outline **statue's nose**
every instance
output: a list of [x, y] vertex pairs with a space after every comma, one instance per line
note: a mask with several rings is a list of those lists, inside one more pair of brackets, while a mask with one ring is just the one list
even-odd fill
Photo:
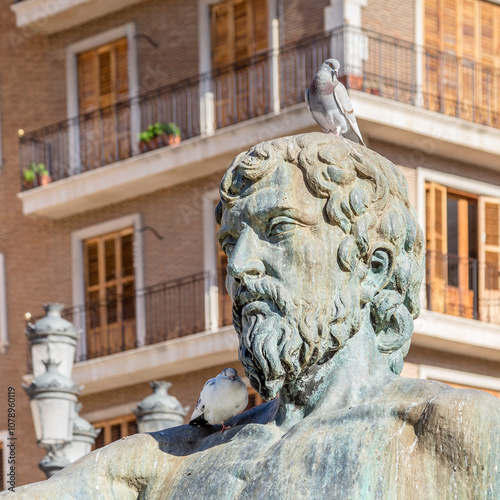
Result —
[[227, 270], [229, 275], [234, 279], [239, 282], [243, 276], [250, 278], [257, 278], [262, 277], [265, 273], [265, 267], [261, 253], [261, 243], [259, 238], [251, 228], [246, 228], [241, 234], [228, 260]]

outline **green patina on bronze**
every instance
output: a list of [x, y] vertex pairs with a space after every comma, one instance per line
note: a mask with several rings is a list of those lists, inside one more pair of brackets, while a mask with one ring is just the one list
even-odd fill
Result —
[[475, 390], [457, 390], [437, 382], [399, 377], [419, 308], [419, 293], [424, 267], [422, 234], [409, 202], [405, 178], [391, 162], [363, 146], [326, 134], [312, 133], [265, 142], [236, 157], [221, 182], [221, 201], [215, 214], [222, 227], [218, 238], [228, 257], [228, 290], [234, 302], [234, 323], [240, 340], [240, 357], [250, 381], [265, 399], [277, 398], [231, 419], [232, 428], [220, 435], [218, 427], [179, 426], [149, 435], [135, 435], [89, 454], [47, 481], [18, 489], [18, 498], [293, 499], [500, 498], [499, 449], [500, 402], [492, 396]]

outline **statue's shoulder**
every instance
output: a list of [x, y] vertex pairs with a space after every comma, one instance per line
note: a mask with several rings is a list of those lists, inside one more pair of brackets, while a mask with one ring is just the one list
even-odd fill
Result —
[[500, 441], [495, 438], [496, 431], [500, 426], [500, 400], [491, 394], [479, 390], [454, 388], [442, 383], [425, 380], [418, 380], [411, 383], [418, 402], [415, 406], [412, 421], [416, 434], [422, 444], [427, 447], [433, 447], [438, 446], [452, 454], [468, 455], [469, 464], [493, 465], [498, 463], [500, 456]]

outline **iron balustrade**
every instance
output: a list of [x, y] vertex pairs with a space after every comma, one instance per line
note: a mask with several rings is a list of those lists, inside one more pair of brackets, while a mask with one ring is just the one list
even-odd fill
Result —
[[487, 323], [500, 324], [500, 269], [496, 262], [481, 262], [476, 259], [459, 257], [458, 256], [439, 252], [427, 251], [426, 256], [426, 293], [427, 309], [433, 311], [466, 318], [480, 320]]
[[[78, 306], [67, 307], [61, 312], [61, 316], [84, 330], [85, 336], [86, 351], [77, 353], [76, 361], [83, 361], [133, 349], [139, 346], [138, 339], [140, 335], [144, 339], [143, 346], [186, 336], [207, 330], [206, 317], [206, 307], [215, 307], [207, 301], [212, 288], [216, 286], [215, 306], [218, 310], [218, 328], [232, 324], [232, 317], [228, 313], [231, 309], [231, 301], [225, 289], [222, 275], [214, 270], [195, 274], [146, 287], [129, 296], [108, 297], [101, 301]], [[27, 346], [28, 369], [32, 368], [29, 342]], [[139, 305], [144, 322], [140, 324], [137, 313]]]
[[[479, 63], [374, 32], [345, 26], [328, 33], [322, 33], [191, 78], [144, 93], [137, 97], [24, 134], [20, 139], [21, 179], [22, 189], [29, 189], [41, 183], [37, 175], [32, 183], [23, 182], [23, 172], [32, 163], [45, 165], [53, 181], [106, 165], [145, 152], [136, 135], [155, 122], [174, 123], [180, 128], [183, 140], [197, 136], [304, 102], [304, 94], [322, 62], [329, 57], [336, 57], [341, 61], [342, 80], [348, 88], [493, 127], [500, 128], [500, 70]], [[164, 136], [152, 142], [152, 147], [171, 147], [171, 142]]]

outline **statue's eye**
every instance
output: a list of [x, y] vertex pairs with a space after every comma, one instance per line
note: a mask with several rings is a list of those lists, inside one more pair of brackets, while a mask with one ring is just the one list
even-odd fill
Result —
[[279, 236], [290, 232], [296, 229], [302, 225], [292, 218], [280, 216], [282, 217], [276, 217], [271, 220], [270, 223], [268, 235], [271, 237]]
[[235, 245], [235, 242], [231, 240], [227, 240], [223, 242], [221, 246], [224, 253], [228, 256], [231, 254], [234, 249]]

